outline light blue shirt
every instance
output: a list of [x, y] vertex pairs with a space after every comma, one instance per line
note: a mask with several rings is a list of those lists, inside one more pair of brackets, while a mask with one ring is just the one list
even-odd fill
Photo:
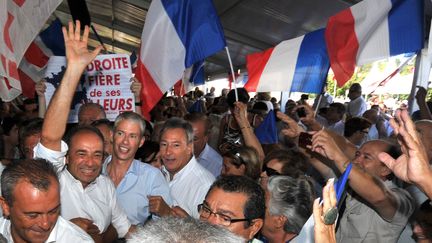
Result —
[[205, 168], [209, 171], [216, 177], [220, 175], [222, 167], [223, 161], [223, 159], [221, 155], [207, 144], [197, 159], [198, 162]]
[[[130, 222], [134, 225], [143, 225], [149, 216], [149, 202], [147, 196], [156, 196], [154, 195], [162, 196], [165, 202], [170, 206], [172, 205], [172, 201], [169, 187], [160, 170], [150, 165], [144, 163], [137, 160], [133, 160], [123, 179], [121, 180], [116, 189], [117, 198], [127, 215]], [[102, 173], [108, 176], [107, 171], [107, 166], [111, 161], [111, 156], [106, 159], [102, 171]]]

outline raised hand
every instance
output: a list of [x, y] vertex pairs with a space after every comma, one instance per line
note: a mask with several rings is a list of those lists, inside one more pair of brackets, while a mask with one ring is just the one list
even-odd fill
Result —
[[340, 149], [335, 141], [328, 132], [324, 130], [320, 130], [313, 135], [312, 140], [312, 145], [308, 147], [314, 152], [316, 152], [329, 159], [335, 161], [336, 165], [343, 163], [348, 160], [348, 159], [341, 149]]
[[394, 159], [389, 155], [387, 153], [383, 152], [378, 155], [379, 159], [389, 167], [397, 177], [409, 183], [414, 183], [418, 185], [424, 184], [424, 179], [430, 180], [432, 174], [427, 157], [426, 151], [416, 130], [415, 125], [409, 116], [407, 110], [398, 110], [396, 112], [395, 119], [391, 119], [390, 123], [394, 130], [395, 135], [397, 135], [398, 142], [401, 146], [403, 154], [398, 158]]
[[62, 30], [65, 42], [66, 53], [67, 63], [68, 67], [72, 67], [77, 68], [76, 71], [82, 72], [87, 66], [99, 53], [102, 47], [98, 46], [94, 51], [90, 52], [87, 47], [88, 43], [89, 27], [85, 26], [84, 32], [81, 38], [80, 29], [80, 21], [76, 21], [75, 31], [72, 22], [69, 22], [68, 26], [68, 30], [64, 26]]
[[326, 243], [336, 243], [335, 230], [335, 223], [328, 225], [324, 223], [324, 214], [330, 210], [334, 207], [336, 207], [337, 200], [336, 199], [336, 194], [334, 188], [333, 180], [331, 179], [326, 185], [323, 189], [323, 203], [324, 204], [320, 205], [318, 197], [314, 202], [313, 209], [313, 214], [315, 223], [314, 228], [314, 232], [315, 242]]

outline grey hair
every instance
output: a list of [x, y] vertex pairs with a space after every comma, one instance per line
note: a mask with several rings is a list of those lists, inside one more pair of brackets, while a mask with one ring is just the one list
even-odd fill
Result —
[[166, 131], [170, 129], [174, 129], [179, 128], [184, 130], [186, 134], [187, 142], [187, 144], [189, 144], [193, 142], [193, 138], [194, 138], [192, 125], [188, 122], [183, 119], [175, 117], [172, 117], [165, 122], [160, 132], [160, 135], [159, 140], [161, 140], [161, 138]]
[[204, 243], [217, 243], [221, 242], [234, 243], [240, 243], [245, 241], [245, 240], [224, 228], [202, 221], [189, 217], [185, 218], [167, 217], [163, 217], [163, 218], [150, 222], [143, 226], [138, 228], [136, 232], [132, 234], [130, 239], [127, 240], [128, 243], [151, 243], [155, 242], [162, 243], [187, 243], [191, 242]]
[[124, 120], [129, 120], [139, 124], [140, 128], [140, 134], [142, 138], [144, 135], [145, 130], [146, 126], [145, 120], [138, 114], [134, 112], [130, 111], [126, 111], [117, 116], [114, 123], [114, 130], [116, 130], [120, 122]]
[[299, 234], [304, 224], [312, 213], [313, 207], [313, 201], [315, 197], [315, 194], [312, 181], [304, 176], [297, 179], [287, 176], [271, 176], [268, 182], [268, 191], [270, 192], [270, 196], [268, 208], [270, 215], [284, 215], [287, 219], [284, 225], [284, 232], [291, 233]]

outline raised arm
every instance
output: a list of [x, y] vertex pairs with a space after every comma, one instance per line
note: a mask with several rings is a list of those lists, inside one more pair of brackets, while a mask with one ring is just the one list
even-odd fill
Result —
[[416, 130], [415, 125], [409, 116], [407, 110], [398, 110], [396, 113], [396, 119], [391, 119], [390, 122], [394, 130], [394, 132], [397, 136], [398, 141], [401, 146], [403, 154], [398, 158], [396, 160], [386, 153], [380, 153], [378, 156], [381, 161], [389, 167], [398, 178], [409, 183], [413, 183], [426, 193], [429, 198], [432, 198], [432, 170], [428, 161], [426, 151]]
[[58, 151], [60, 150], [61, 140], [66, 128], [67, 119], [74, 94], [78, 83], [82, 74], [89, 63], [97, 56], [101, 49], [101, 47], [97, 47], [94, 51], [90, 52], [87, 48], [89, 29], [87, 25], [82, 36], [80, 34], [80, 22], [76, 21], [75, 30], [71, 21], [69, 22], [68, 31], [65, 26], [62, 29], [65, 42], [66, 51], [67, 67], [64, 76], [51, 101], [46, 112], [41, 137], [41, 143], [46, 147], [53, 150]]
[[[392, 219], [398, 207], [396, 199], [392, 191], [386, 187], [382, 179], [368, 173], [356, 165], [354, 165], [349, 176], [349, 184], [352, 189], [375, 209], [380, 216], [386, 219]], [[338, 170], [342, 173], [344, 172], [346, 167], [351, 160], [344, 154], [327, 131], [323, 130], [313, 135], [312, 142], [312, 150], [324, 156], [333, 161]]]
[[45, 80], [43, 79], [36, 83], [35, 88], [36, 94], [37, 92], [39, 108], [38, 109], [38, 117], [43, 118], [44, 118], [46, 110], [46, 100], [45, 96], [46, 88]]
[[262, 147], [259, 141], [254, 132], [253, 128], [249, 123], [247, 116], [247, 105], [240, 102], [236, 102], [235, 104], [235, 108], [233, 114], [237, 122], [240, 129], [246, 146], [248, 146], [252, 147], [257, 151], [258, 155], [258, 157], [261, 163], [264, 159], [264, 152]]

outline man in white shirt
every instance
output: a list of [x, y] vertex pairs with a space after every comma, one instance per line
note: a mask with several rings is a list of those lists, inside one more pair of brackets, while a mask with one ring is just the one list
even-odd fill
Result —
[[194, 134], [194, 155], [197, 161], [204, 167], [209, 171], [216, 177], [220, 175], [222, 167], [223, 159], [221, 155], [216, 151], [207, 143], [209, 139], [209, 135], [211, 131], [211, 126], [209, 118], [203, 113], [190, 113], [185, 115], [184, 119], [190, 122], [192, 126]]
[[4, 170], [1, 179], [1, 185], [2, 197], [0, 197], [1, 206], [5, 217], [0, 219], [0, 232], [10, 243], [17, 242], [57, 242], [61, 243], [78, 242], [80, 243], [93, 242], [92, 238], [77, 226], [59, 216], [60, 212], [60, 187], [56, 172], [52, 165], [44, 160], [20, 160], [13, 163]]
[[[59, 172], [61, 199], [61, 212], [65, 219], [70, 220], [91, 235], [95, 241], [111, 241], [116, 238], [115, 232], [107, 231], [108, 226], [112, 223], [119, 237], [124, 237], [128, 232], [131, 226], [124, 211], [118, 204], [113, 183], [106, 177], [100, 174], [102, 166], [104, 151], [103, 135], [95, 127], [78, 127], [72, 131], [68, 141], [70, 148], [62, 139], [66, 126], [69, 111], [76, 89], [82, 74], [87, 66], [96, 56], [100, 50], [100, 47], [91, 53], [87, 49], [88, 26], [86, 25], [82, 40], [80, 34], [80, 24], [77, 20], [75, 32], [73, 29], [73, 24], [69, 22], [69, 32], [63, 29], [67, 56], [67, 68], [62, 80], [55, 93], [46, 112], [41, 135], [41, 140], [34, 149], [34, 158], [43, 158], [51, 162]], [[67, 163], [67, 169], [63, 169]]]
[[349, 117], [361, 117], [363, 113], [367, 110], [367, 104], [361, 95], [362, 93], [362, 88], [360, 84], [358, 83], [353, 83], [349, 89], [348, 97], [352, 100], [348, 103], [347, 112]]
[[171, 194], [174, 200], [174, 205], [179, 207], [170, 208], [158, 197], [154, 197], [150, 199], [150, 206], [151, 210], [157, 211], [161, 214], [179, 214], [183, 215], [187, 214], [195, 218], [199, 217], [197, 206], [202, 202], [208, 190], [215, 178], [211, 173], [198, 163], [193, 154], [193, 130], [191, 124], [180, 118], [170, 118], [164, 124], [160, 134], [160, 153], [163, 165], [162, 169], [166, 179], [169, 183]]

